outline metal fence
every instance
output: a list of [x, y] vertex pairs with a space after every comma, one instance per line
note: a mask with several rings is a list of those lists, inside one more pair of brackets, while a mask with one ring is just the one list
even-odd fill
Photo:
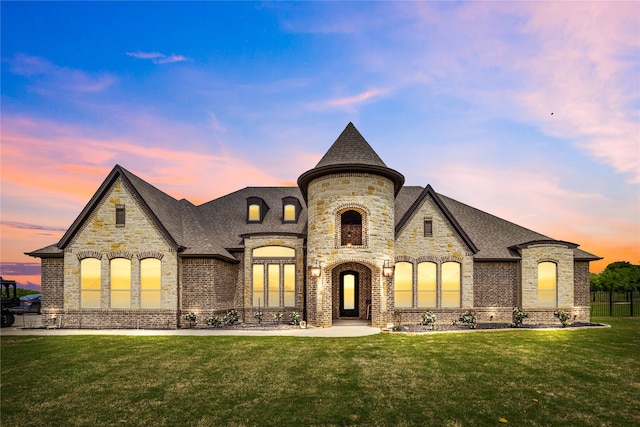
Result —
[[605, 316], [628, 317], [640, 317], [640, 292], [628, 291], [623, 292], [590, 292], [590, 310], [591, 316]]

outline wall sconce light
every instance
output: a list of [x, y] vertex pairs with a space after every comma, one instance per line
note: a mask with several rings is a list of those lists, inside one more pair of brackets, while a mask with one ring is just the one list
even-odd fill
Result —
[[309, 267], [309, 270], [312, 277], [320, 277], [321, 273], [321, 269], [320, 265], [313, 265]]
[[393, 276], [394, 272], [394, 265], [389, 264], [389, 260], [386, 260], [384, 265], [383, 268], [383, 274], [385, 277], [389, 277]]

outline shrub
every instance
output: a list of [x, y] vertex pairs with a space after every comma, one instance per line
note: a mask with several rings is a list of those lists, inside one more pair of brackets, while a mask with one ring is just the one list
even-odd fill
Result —
[[184, 315], [184, 319], [189, 322], [188, 323], [189, 328], [193, 328], [196, 326], [197, 322], [197, 316], [194, 312], [190, 312], [190, 313]]
[[522, 326], [524, 319], [529, 317], [528, 313], [524, 312], [520, 308], [516, 307], [513, 310], [512, 315], [513, 323], [510, 324], [510, 327], [517, 327]]
[[562, 325], [562, 327], [566, 327], [570, 318], [570, 314], [568, 312], [561, 310], [557, 310], [559, 311], [554, 312], [554, 316], [559, 319]]
[[254, 318], [257, 319], [259, 324], [260, 324], [262, 320], [263, 314], [261, 311], [258, 311], [253, 314]]
[[224, 322], [228, 325], [233, 325], [239, 322], [239, 318], [238, 314], [236, 310], [232, 309], [233, 310], [228, 311], [226, 315], [224, 317]]
[[289, 313], [289, 316], [291, 320], [291, 324], [295, 325], [299, 325], [301, 318], [300, 314], [296, 311], [293, 311]]
[[475, 329], [477, 326], [477, 318], [475, 314], [472, 310], [469, 310], [461, 316], [458, 320], [453, 322], [453, 324], [457, 324], [458, 321], [464, 324], [470, 328], [471, 329]]
[[422, 317], [421, 325], [425, 325], [427, 326], [431, 325], [433, 331], [434, 330], [435, 330], [436, 315], [431, 311], [429, 311], [424, 313], [420, 316]]
[[217, 327], [221, 326], [224, 322], [224, 318], [222, 317], [218, 317], [214, 316], [212, 317], [208, 317], [206, 320], [206, 322], [208, 326]]
[[277, 323], [281, 323], [280, 322], [283, 316], [283, 313], [281, 312], [277, 312], [274, 314], [274, 318]]

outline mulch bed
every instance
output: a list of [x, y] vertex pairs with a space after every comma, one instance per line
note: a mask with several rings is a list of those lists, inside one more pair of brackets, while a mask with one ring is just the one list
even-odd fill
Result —
[[[478, 323], [475, 329], [470, 329], [467, 325], [459, 324], [454, 325], [450, 324], [437, 324], [435, 331], [433, 330], [431, 326], [419, 325], [403, 325], [400, 330], [390, 330], [390, 332], [399, 333], [421, 333], [432, 332], [453, 331], [478, 330], [514, 329], [562, 329], [562, 324], [529, 324], [525, 323], [517, 328], [512, 328], [509, 323]], [[568, 325], [566, 328], [602, 327], [606, 325], [597, 323], [587, 322], [575, 322]]]

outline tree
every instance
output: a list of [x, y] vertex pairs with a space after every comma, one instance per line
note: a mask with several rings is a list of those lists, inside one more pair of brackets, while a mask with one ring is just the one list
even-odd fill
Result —
[[602, 273], [598, 275], [594, 274], [590, 274], [590, 286], [592, 291], [623, 291], [640, 290], [640, 265], [635, 265], [625, 261], [618, 261], [610, 264], [606, 267]]

